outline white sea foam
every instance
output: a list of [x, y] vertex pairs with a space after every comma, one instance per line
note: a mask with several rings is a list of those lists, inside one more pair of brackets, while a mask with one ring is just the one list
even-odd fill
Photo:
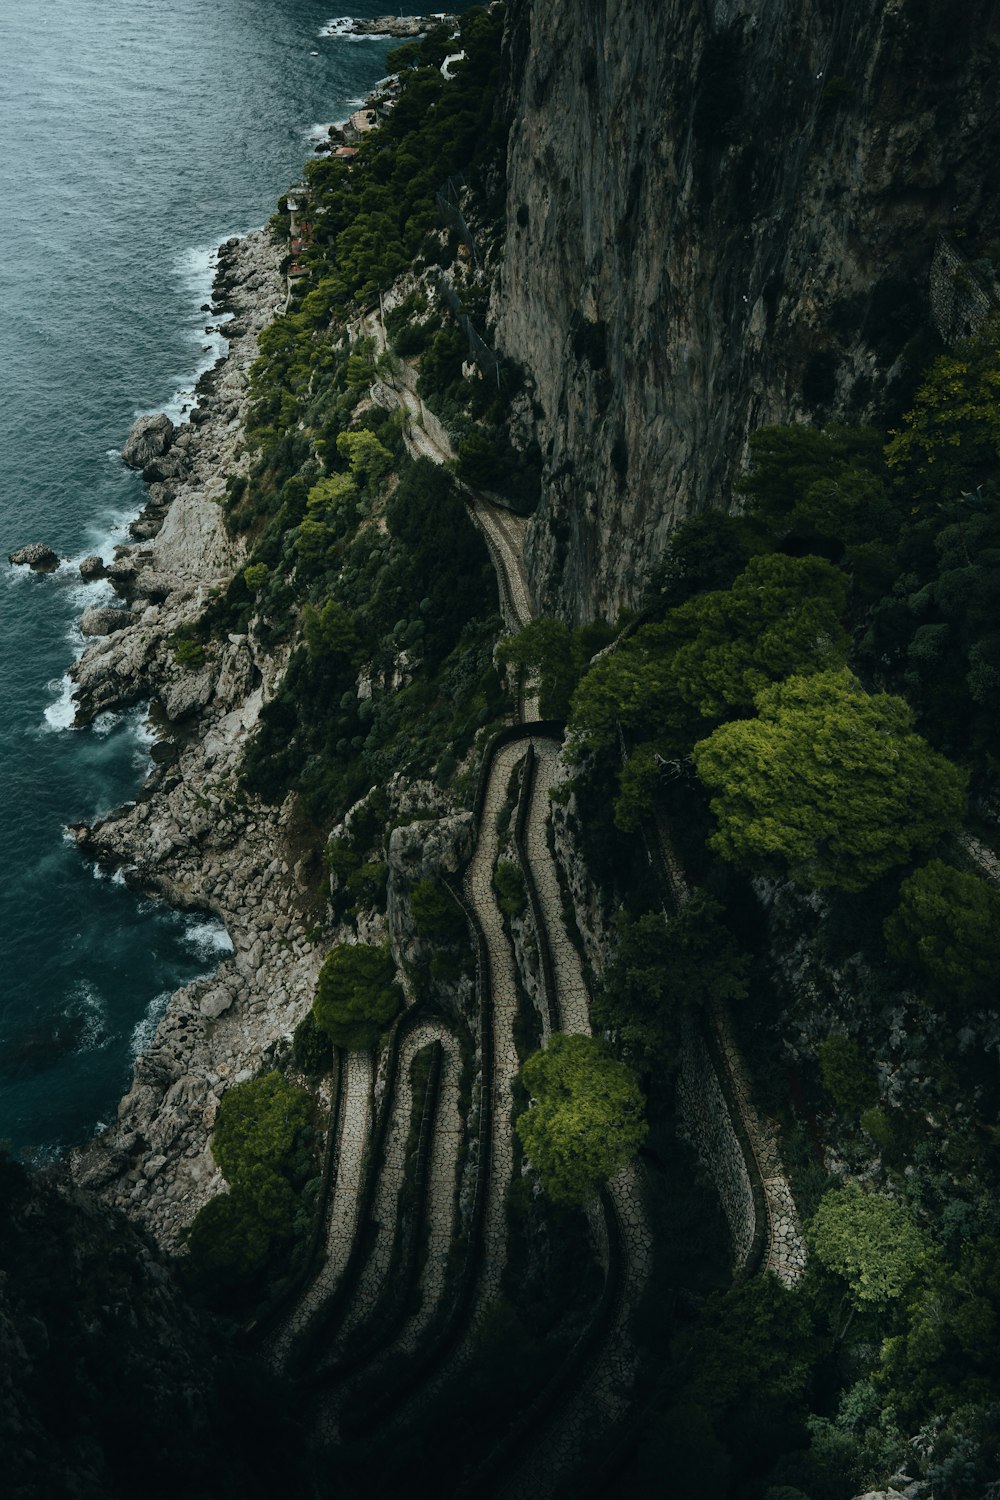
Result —
[[158, 736], [149, 718], [149, 706], [146, 704], [132, 711], [127, 717], [128, 726], [137, 743], [144, 747], [150, 747], [157, 742]]
[[125, 876], [126, 872], [124, 867], [120, 867], [111, 872], [110, 881], [114, 885], [125, 887]]
[[[206, 319], [211, 318], [213, 327], [231, 320], [228, 314], [213, 315], [200, 311], [204, 304], [211, 302], [220, 244], [231, 235], [223, 235], [209, 245], [190, 247], [175, 257], [173, 269], [188, 298], [191, 311], [186, 332], [190, 341], [201, 346], [193, 372], [176, 376], [180, 383], [167, 404], [161, 408], [175, 423], [182, 421], [197, 401], [194, 387], [202, 374], [213, 367], [229, 346], [220, 332], [205, 333]], [[250, 231], [241, 229], [238, 234], [241, 238]]]
[[90, 727], [93, 733], [101, 737], [106, 736], [122, 722], [123, 716], [120, 712], [107, 711], [95, 717]]
[[[115, 546], [129, 542], [128, 524], [135, 517], [139, 502], [138, 498], [128, 506], [108, 510], [88, 524], [86, 531], [87, 539], [79, 553], [68, 561], [66, 568], [77, 570], [83, 559], [98, 555], [107, 563], [112, 559]], [[104, 586], [110, 587], [105, 580], [96, 580], [82, 586], [90, 592], [88, 597], [93, 597], [96, 590]], [[108, 457], [117, 467], [121, 462], [119, 450], [109, 450]]]
[[165, 1013], [170, 997], [170, 991], [163, 991], [150, 1002], [143, 1017], [133, 1029], [130, 1040], [130, 1050], [133, 1058], [137, 1058], [153, 1041], [159, 1024]]
[[94, 985], [82, 979], [76, 983], [70, 993], [71, 997], [66, 1013], [69, 1018], [82, 1021], [82, 1029], [76, 1050], [80, 1052], [99, 1050], [111, 1040], [107, 1022], [107, 1007], [106, 1002]]
[[67, 673], [60, 679], [49, 683], [50, 690], [57, 693], [55, 700], [44, 710], [45, 727], [51, 732], [59, 732], [73, 728], [76, 709], [74, 694], [75, 683]]
[[157, 742], [158, 737], [148, 718], [148, 705], [126, 716], [129, 731], [134, 740], [135, 747], [132, 758], [132, 764], [137, 770], [148, 771], [151, 761], [151, 748]]
[[365, 102], [365, 97], [359, 97], [343, 100], [338, 107], [339, 111], [336, 118], [326, 123], [320, 122], [310, 125], [304, 132], [305, 138], [314, 145], [328, 139], [331, 128], [339, 128], [346, 124], [352, 114], [363, 106]]
[[[341, 17], [332, 19], [321, 28], [318, 35], [325, 39], [340, 37], [353, 41], [382, 41], [387, 39], [383, 33], [358, 33], [351, 30], [355, 23], [353, 17]], [[392, 39], [395, 40], [411, 40], [416, 38]]]
[[206, 959], [216, 958], [233, 952], [233, 944], [224, 926], [216, 919], [199, 919], [191, 922], [186, 928], [183, 935], [184, 941]]
[[103, 579], [88, 583], [78, 578], [74, 581], [67, 579], [65, 596], [74, 610], [81, 613], [90, 606], [116, 607], [120, 602], [109, 580]]
[[196, 248], [183, 252], [175, 262], [175, 270], [192, 299], [192, 320], [186, 331], [189, 341], [200, 346], [193, 373], [177, 378], [185, 383], [179, 385], [163, 410], [174, 423], [180, 423], [197, 401], [195, 386], [201, 375], [213, 367], [226, 351], [227, 343], [220, 332], [205, 333], [205, 318], [213, 317], [212, 327], [229, 320], [229, 315], [213, 315], [199, 311], [203, 304], [210, 301], [217, 260], [217, 246], [210, 249]]

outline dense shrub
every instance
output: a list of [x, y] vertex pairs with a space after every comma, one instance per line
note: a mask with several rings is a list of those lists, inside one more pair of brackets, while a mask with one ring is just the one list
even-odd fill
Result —
[[603, 1045], [589, 1036], [554, 1033], [546, 1049], [529, 1058], [521, 1072], [524, 1086], [532, 1098], [532, 1107], [518, 1117], [515, 1126], [528, 1157], [540, 1173], [547, 1192], [557, 1202], [582, 1204], [591, 1199], [601, 1184], [624, 1166], [647, 1135], [643, 1097], [630, 1070], [612, 1057]]
[[699, 776], [714, 793], [712, 805], [720, 826], [709, 842], [725, 859], [759, 868], [780, 864], [802, 883], [858, 890], [930, 846], [959, 823], [965, 808], [965, 776], [912, 732], [912, 716], [904, 701], [886, 694], [867, 695], [847, 671], [792, 678], [760, 693], [756, 700], [759, 717], [724, 725], [695, 747], [694, 760]]
[[818, 1048], [818, 1058], [823, 1085], [837, 1106], [846, 1115], [855, 1118], [878, 1100], [878, 1085], [876, 1071], [870, 1059], [864, 1056], [857, 1041], [837, 1032], [827, 1038]]
[[313, 1008], [317, 1026], [326, 1033], [334, 1044], [349, 1050], [367, 1050], [377, 1046], [383, 1034], [402, 1008], [403, 996], [395, 977], [395, 968], [389, 949], [360, 944], [338, 944], [327, 956], [321, 969]]
[[933, 860], [906, 879], [900, 888], [900, 904], [885, 924], [886, 939], [893, 956], [921, 971], [936, 996], [958, 1011], [1000, 999], [1000, 893], [980, 876], [959, 871], [939, 860]]
[[499, 860], [496, 866], [493, 877], [493, 884], [497, 893], [499, 909], [508, 917], [519, 917], [527, 910], [528, 899], [524, 878], [519, 864], [506, 860]]
[[265, 1271], [286, 1261], [297, 1222], [301, 1191], [315, 1170], [313, 1155], [313, 1101], [309, 1094], [287, 1082], [281, 1074], [274, 1071], [227, 1089], [220, 1103], [212, 1135], [212, 1154], [231, 1190], [205, 1203], [196, 1216], [186, 1236], [188, 1254], [185, 1269], [190, 1285], [209, 1301], [229, 1310], [263, 1293]]

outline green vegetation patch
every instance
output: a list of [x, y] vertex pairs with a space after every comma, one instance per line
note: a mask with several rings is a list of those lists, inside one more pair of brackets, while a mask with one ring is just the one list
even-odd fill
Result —
[[727, 860], [757, 868], [784, 868], [802, 884], [858, 890], [935, 842], [959, 824], [965, 809], [965, 776], [912, 731], [913, 714], [903, 700], [887, 694], [867, 694], [847, 670], [790, 679], [760, 693], [756, 700], [759, 717], [725, 724], [694, 748], [694, 762], [699, 776], [714, 793], [711, 805], [719, 824], [709, 843]]
[[615, 954], [605, 973], [592, 1007], [592, 1018], [612, 1036], [625, 1055], [644, 1065], [671, 1071], [679, 1065], [683, 1022], [713, 1001], [741, 1000], [746, 996], [749, 961], [723, 919], [722, 906], [704, 891], [695, 891], [676, 917], [666, 920], [660, 912], [652, 912], [624, 923]]
[[315, 1174], [312, 1096], [288, 1082], [280, 1072], [273, 1071], [228, 1089], [221, 1100], [212, 1136], [212, 1155], [231, 1189], [208, 1202], [197, 1214], [186, 1236], [188, 1256], [184, 1271], [196, 1291], [224, 1309], [246, 1304], [263, 1294], [267, 1270], [279, 1272], [287, 1266], [293, 1236], [308, 1225], [302, 1191]]
[[980, 876], [957, 870], [937, 858], [917, 870], [901, 884], [899, 905], [884, 925], [889, 950], [897, 959], [918, 971], [929, 983], [935, 995], [958, 1013], [981, 1004], [996, 1004], [1000, 994], [1000, 893]]
[[519, 1116], [515, 1125], [526, 1154], [540, 1173], [547, 1192], [557, 1203], [582, 1204], [590, 1200], [602, 1183], [623, 1167], [633, 1155], [647, 1134], [643, 1096], [629, 1067], [615, 1060], [604, 1045], [589, 1036], [554, 1033], [547, 1047], [526, 1061], [521, 1076], [533, 1105]]
[[338, 944], [328, 954], [321, 969], [313, 1009], [317, 1026], [328, 1035], [333, 1044], [354, 1051], [374, 1049], [403, 1006], [403, 994], [395, 976], [395, 966], [388, 948], [359, 944]]

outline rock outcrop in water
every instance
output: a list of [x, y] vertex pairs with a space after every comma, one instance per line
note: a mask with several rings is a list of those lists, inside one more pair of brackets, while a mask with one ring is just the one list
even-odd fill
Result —
[[36, 572], [52, 572], [59, 566], [59, 558], [55, 551], [45, 543], [31, 543], [8, 554], [9, 563], [13, 566], [27, 566]]
[[102, 558], [96, 554], [82, 560], [79, 566], [79, 572], [83, 582], [92, 582], [100, 580], [107, 576], [106, 566]]
[[909, 340], [924, 323], [931, 265], [940, 232], [970, 225], [981, 234], [997, 224], [1000, 124], [995, 87], [1000, 31], [997, 7], [980, 0], [958, 9], [912, 0], [877, 5], [749, 0], [695, 6], [675, 0], [510, 0], [507, 70], [510, 118], [506, 241], [496, 308], [500, 343], [531, 373], [536, 407], [530, 430], [546, 456], [544, 501], [529, 531], [531, 583], [544, 606], [581, 620], [635, 602], [642, 583], [636, 560], [656, 558], [673, 524], [687, 512], [728, 504], [749, 431], [764, 423], [809, 417], [864, 419], [886, 398], [905, 401]]
[[142, 416], [135, 422], [128, 435], [121, 451], [122, 460], [131, 468], [142, 470], [168, 452], [174, 437], [174, 424], [168, 416], [161, 413]]

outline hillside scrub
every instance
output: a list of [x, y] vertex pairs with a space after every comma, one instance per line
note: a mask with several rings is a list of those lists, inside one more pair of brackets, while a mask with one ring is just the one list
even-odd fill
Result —
[[784, 867], [800, 884], [858, 890], [932, 845], [959, 824], [965, 810], [965, 776], [912, 731], [912, 713], [902, 700], [886, 694], [867, 694], [847, 670], [796, 677], [760, 692], [755, 701], [758, 717], [723, 725], [694, 748], [693, 759], [699, 777], [714, 794], [710, 805], [719, 823], [710, 845], [727, 860], [756, 868]]
[[188, 1255], [184, 1268], [190, 1284], [206, 1299], [224, 1309], [262, 1294], [267, 1268], [278, 1275], [287, 1263], [293, 1234], [306, 1226], [300, 1215], [303, 1189], [315, 1172], [312, 1097], [275, 1070], [228, 1089], [221, 1100], [212, 1135], [212, 1154], [231, 1190], [212, 1199], [199, 1210], [186, 1236]]
[[388, 949], [360, 944], [338, 944], [327, 956], [320, 973], [313, 1010], [317, 1026], [327, 1034], [334, 1045], [350, 1050], [368, 1050], [377, 1046], [383, 1034], [403, 1007], [403, 995], [395, 977], [395, 967]]
[[612, 1057], [602, 1044], [588, 1036], [554, 1033], [546, 1049], [536, 1053], [523, 1065], [522, 1078], [533, 1105], [516, 1119], [516, 1128], [527, 1155], [539, 1172], [547, 1192], [559, 1204], [584, 1204], [592, 1198], [600, 1185], [628, 1162], [646, 1135], [643, 1097], [630, 1070]]

